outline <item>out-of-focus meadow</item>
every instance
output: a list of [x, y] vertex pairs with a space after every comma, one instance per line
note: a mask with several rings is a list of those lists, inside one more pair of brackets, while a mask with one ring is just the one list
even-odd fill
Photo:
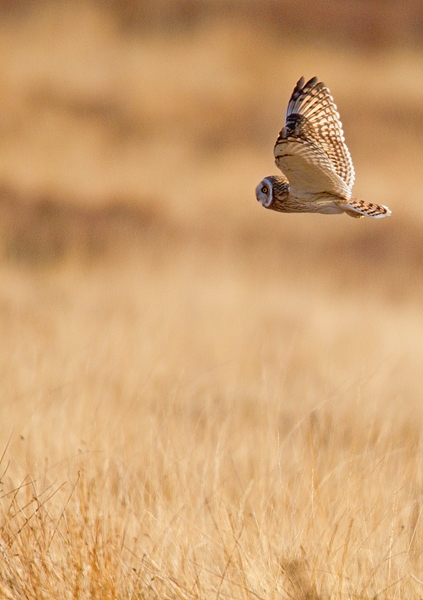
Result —
[[[4, 2], [0, 8], [0, 365], [0, 595], [5, 598], [281, 598], [316, 600], [327, 598], [417, 598], [423, 595], [422, 461], [423, 389], [423, 52], [419, 37], [423, 8], [416, 2], [267, 2], [134, 1]], [[264, 210], [256, 202], [253, 189], [264, 176], [275, 173], [272, 150], [292, 88], [301, 75], [325, 80], [335, 97], [356, 169], [355, 196], [390, 206], [391, 219], [358, 221], [345, 216], [283, 215]]]

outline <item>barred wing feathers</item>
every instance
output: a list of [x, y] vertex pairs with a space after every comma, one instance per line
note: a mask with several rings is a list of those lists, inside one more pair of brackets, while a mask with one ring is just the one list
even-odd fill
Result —
[[292, 194], [299, 197], [324, 193], [338, 195], [347, 199], [351, 198], [351, 193], [355, 177], [353, 163], [344, 139], [342, 127], [336, 106], [325, 84], [314, 78], [304, 84], [304, 78], [300, 78], [288, 104], [285, 127], [281, 130], [274, 149], [276, 164], [289, 179]]

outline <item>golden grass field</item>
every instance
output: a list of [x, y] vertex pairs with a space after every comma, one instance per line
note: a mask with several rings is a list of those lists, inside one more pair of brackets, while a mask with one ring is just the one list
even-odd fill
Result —
[[[294, 600], [423, 598], [423, 275], [423, 55], [417, 49], [389, 48], [379, 52], [266, 36], [258, 24], [214, 20], [193, 31], [143, 34], [122, 31], [108, 12], [89, 2], [37, 4], [25, 13], [0, 18], [0, 375], [0, 598], [11, 599], [289, 599]], [[394, 216], [380, 221], [306, 215], [282, 215], [260, 208], [253, 190], [262, 177], [276, 172], [271, 153], [292, 87], [301, 75], [322, 77], [335, 95], [356, 169], [356, 196], [389, 205]]]

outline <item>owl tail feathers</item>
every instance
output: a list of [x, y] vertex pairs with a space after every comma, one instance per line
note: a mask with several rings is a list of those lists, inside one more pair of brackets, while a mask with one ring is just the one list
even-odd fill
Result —
[[361, 218], [365, 216], [372, 218], [381, 218], [391, 216], [391, 210], [387, 207], [383, 205], [373, 203], [369, 203], [358, 199], [353, 198], [344, 203], [338, 205], [345, 213], [354, 218]]

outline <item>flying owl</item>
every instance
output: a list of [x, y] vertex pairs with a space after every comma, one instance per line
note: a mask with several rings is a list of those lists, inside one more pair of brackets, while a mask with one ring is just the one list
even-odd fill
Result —
[[297, 83], [287, 107], [286, 122], [277, 139], [274, 149], [275, 163], [282, 172], [283, 176], [269, 176], [263, 179], [256, 189], [256, 198], [266, 208], [281, 212], [301, 212], [329, 214], [345, 213], [351, 217], [360, 218], [364, 216], [375, 218], [390, 216], [392, 212], [385, 206], [352, 198], [352, 192], [355, 176], [352, 160], [344, 139], [342, 127], [336, 105], [327, 87], [315, 77], [305, 83], [303, 76]]

